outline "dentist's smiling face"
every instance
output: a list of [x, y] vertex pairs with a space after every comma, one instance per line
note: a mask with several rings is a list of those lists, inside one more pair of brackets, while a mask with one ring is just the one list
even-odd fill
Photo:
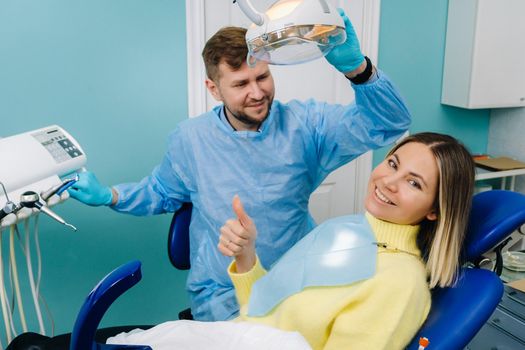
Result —
[[234, 70], [223, 62], [219, 64], [219, 73], [218, 83], [207, 78], [206, 83], [208, 89], [215, 99], [223, 102], [226, 108], [226, 114], [231, 125], [237, 130], [247, 130], [256, 131], [268, 116], [275, 92], [274, 81], [267, 63], [258, 61], [254, 67], [250, 67], [244, 62], [240, 69]]
[[424, 219], [437, 220], [437, 214], [434, 207], [439, 181], [439, 171], [437, 161], [430, 149], [426, 145], [415, 142], [411, 142], [402, 146], [375, 168], [370, 177], [365, 205], [366, 210], [375, 217], [385, 221], [401, 224], [418, 224]]

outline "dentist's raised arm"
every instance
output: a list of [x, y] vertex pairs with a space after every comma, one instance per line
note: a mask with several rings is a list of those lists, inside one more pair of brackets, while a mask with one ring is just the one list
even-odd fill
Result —
[[255, 265], [256, 261], [255, 241], [257, 236], [256, 226], [251, 218], [245, 211], [239, 196], [235, 195], [232, 202], [233, 210], [237, 217], [230, 219], [221, 227], [218, 248], [223, 255], [235, 257], [237, 274], [249, 271]]
[[352, 80], [359, 75], [364, 74], [366, 75], [359, 77], [357, 83], [364, 83], [370, 78], [373, 72], [373, 66], [369, 67], [369, 71], [365, 73], [367, 62], [365, 61], [365, 57], [361, 51], [360, 44], [352, 24], [349, 18], [342, 9], [339, 8], [338, 11], [344, 22], [347, 39], [344, 43], [336, 47], [325, 56], [326, 60], [338, 70]]

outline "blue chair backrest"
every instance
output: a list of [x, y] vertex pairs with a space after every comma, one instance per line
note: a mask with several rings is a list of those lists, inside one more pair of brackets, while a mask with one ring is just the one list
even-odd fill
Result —
[[479, 193], [474, 196], [467, 234], [464, 246], [466, 248], [464, 254], [465, 260], [473, 262], [483, 254], [496, 246], [515, 230], [521, 226], [525, 221], [525, 196], [517, 192], [501, 190], [494, 190]]
[[[430, 313], [425, 323], [410, 343], [408, 349], [418, 349], [420, 337], [426, 337], [430, 342], [428, 349], [444, 350], [455, 349], [463, 349], [483, 326], [495, 309], [500, 301], [503, 294], [503, 284], [497, 275], [492, 271], [473, 268], [462, 268], [456, 286], [448, 288], [435, 288], [432, 292], [432, 304]], [[474, 196], [464, 248], [464, 257], [466, 261], [475, 261], [483, 254], [496, 246], [525, 222], [525, 195], [510, 191], [494, 190], [480, 193]]]
[[190, 250], [189, 231], [192, 209], [192, 203], [184, 203], [173, 215], [169, 230], [168, 239], [168, 254], [170, 261], [174, 267], [180, 270], [188, 270], [190, 267]]
[[475, 268], [462, 268], [460, 276], [456, 286], [449, 288], [435, 288], [432, 292], [432, 303], [431, 310], [424, 325], [418, 332], [408, 347], [411, 350], [417, 350], [419, 346], [419, 338], [424, 337], [430, 341], [429, 349], [439, 349], [443, 350], [456, 349], [463, 349], [470, 341], [486, 322], [500, 301], [503, 293], [503, 284], [497, 275], [492, 271]]

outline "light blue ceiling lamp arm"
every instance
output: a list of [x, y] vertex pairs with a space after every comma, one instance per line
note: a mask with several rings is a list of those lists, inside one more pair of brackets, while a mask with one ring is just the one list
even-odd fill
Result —
[[330, 9], [328, 3], [327, 4], [326, 0], [319, 0], [319, 2], [322, 8], [324, 13], [330, 13]]
[[[257, 11], [253, 6], [249, 0], [235, 0], [239, 6], [241, 10], [255, 25], [260, 26], [264, 25], [265, 21], [265, 15]], [[252, 68], [256, 66], [256, 60], [249, 51], [246, 60], [247, 65]]]
[[264, 15], [256, 10], [252, 5], [250, 1], [248, 0], [236, 0], [236, 2], [239, 6], [242, 12], [255, 24], [259, 26], [263, 25], [264, 23]]

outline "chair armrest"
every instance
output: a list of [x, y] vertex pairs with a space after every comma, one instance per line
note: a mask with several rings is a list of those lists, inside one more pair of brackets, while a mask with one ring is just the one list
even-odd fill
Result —
[[101, 320], [107, 310], [116, 299], [141, 280], [141, 262], [136, 260], [125, 264], [112, 271], [97, 284], [87, 297], [78, 314], [71, 337], [70, 350], [92, 350], [96, 348], [94, 345], [94, 336]]

